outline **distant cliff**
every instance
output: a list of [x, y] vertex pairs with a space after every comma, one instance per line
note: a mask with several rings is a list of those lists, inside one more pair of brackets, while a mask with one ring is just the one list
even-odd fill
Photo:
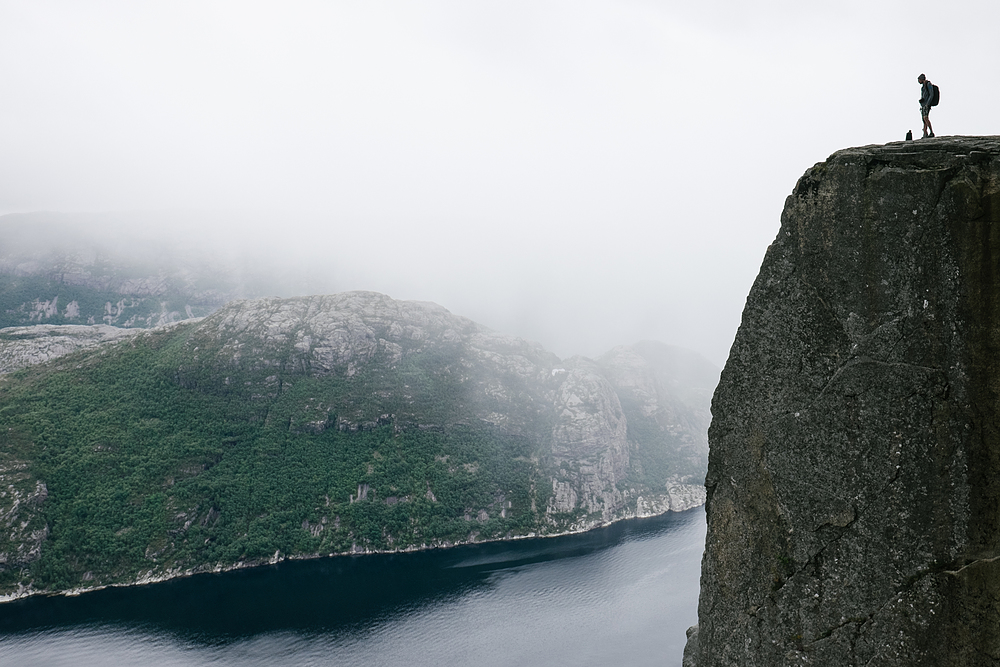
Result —
[[[107, 325], [123, 328], [145, 328], [207, 315], [231, 300], [265, 295], [310, 293], [303, 277], [293, 270], [277, 270], [272, 264], [276, 258], [248, 256], [244, 253], [219, 251], [219, 243], [198, 242], [206, 230], [192, 230], [186, 235], [170, 231], [179, 225], [178, 220], [148, 220], [138, 213], [126, 224], [111, 217], [38, 213], [0, 215], [0, 327], [42, 324], [59, 325]], [[236, 238], [226, 245], [238, 247]]]
[[0, 502], [0, 593], [9, 596], [153, 580], [190, 572], [237, 567], [281, 558], [446, 546], [455, 543], [582, 530], [619, 519], [686, 509], [703, 503], [709, 405], [718, 370], [693, 353], [652, 342], [616, 348], [599, 359], [559, 359], [537, 345], [487, 329], [431, 303], [397, 301], [370, 291], [335, 295], [231, 302], [206, 318], [143, 331], [105, 327], [15, 327], [0, 330]]
[[700, 667], [800, 665], [960, 666], [1000, 664], [1000, 230], [1000, 137], [935, 139], [843, 150], [806, 171], [787, 200], [777, 238], [767, 251], [713, 402], [707, 503], [708, 529], [697, 630], [685, 657]]

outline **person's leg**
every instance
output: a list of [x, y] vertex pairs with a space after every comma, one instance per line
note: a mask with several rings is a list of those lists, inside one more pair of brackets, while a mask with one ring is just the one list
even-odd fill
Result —
[[924, 138], [928, 137], [929, 128], [930, 126], [929, 115], [929, 111], [922, 110], [922, 114], [923, 128], [922, 130]]
[[929, 110], [928, 113], [924, 118], [924, 122], [926, 127], [926, 131], [929, 132], [929, 137], [934, 137], [934, 134], [931, 122], [929, 118]]

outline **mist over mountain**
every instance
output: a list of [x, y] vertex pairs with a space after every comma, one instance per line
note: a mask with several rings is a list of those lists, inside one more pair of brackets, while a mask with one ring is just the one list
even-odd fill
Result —
[[180, 211], [73, 214], [41, 212], [0, 216], [0, 325], [103, 323], [141, 328], [190, 316], [203, 316], [232, 298], [285, 297], [371, 289], [404, 300], [434, 301], [494, 329], [539, 342], [563, 358], [579, 354], [594, 357], [625, 341], [662, 340], [697, 350], [719, 366], [730, 335], [725, 328], [712, 326], [716, 311], [695, 286], [712, 286], [696, 273], [672, 283], [677, 289], [659, 290], [651, 266], [686, 272], [675, 256], [680, 250], [624, 235], [597, 251], [584, 247], [600, 241], [584, 229], [557, 242], [545, 236], [524, 236], [500, 224], [491, 229], [477, 223], [447, 225], [443, 230], [418, 220], [402, 229], [377, 221], [328, 220], [295, 214], [246, 214]]
[[105, 324], [118, 327], [149, 327], [208, 314], [233, 299], [267, 295], [289, 295], [307, 292], [307, 269], [282, 268], [274, 258], [235, 239], [226, 240], [185, 217], [186, 225], [169, 225], [152, 215], [68, 215], [52, 213], [12, 214], [0, 218], [0, 326], [39, 324]]

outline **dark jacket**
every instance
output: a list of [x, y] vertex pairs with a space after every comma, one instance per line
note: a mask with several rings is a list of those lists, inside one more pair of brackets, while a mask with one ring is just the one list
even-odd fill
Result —
[[933, 97], [933, 90], [931, 82], [929, 79], [925, 79], [922, 85], [922, 90], [919, 102], [922, 108], [929, 108]]

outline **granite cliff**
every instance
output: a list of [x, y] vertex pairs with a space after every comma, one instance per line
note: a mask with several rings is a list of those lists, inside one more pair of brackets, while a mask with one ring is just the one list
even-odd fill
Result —
[[954, 137], [842, 150], [805, 172], [786, 201], [777, 238], [767, 251], [712, 404], [707, 510], [708, 528], [697, 628], [692, 628], [684, 662], [699, 667], [801, 665], [1000, 665], [1000, 217], [1000, 137]]
[[413, 549], [473, 541], [583, 530], [619, 519], [687, 509], [703, 503], [709, 399], [718, 371], [692, 353], [651, 342], [616, 348], [596, 361], [580, 357], [561, 360], [537, 345], [489, 330], [431, 303], [397, 301], [369, 291], [336, 295], [232, 302], [205, 318], [149, 329], [35, 326], [0, 329], [0, 476], [5, 488], [0, 490], [0, 592], [9, 596], [153, 580], [191, 572], [244, 566], [287, 557]]

